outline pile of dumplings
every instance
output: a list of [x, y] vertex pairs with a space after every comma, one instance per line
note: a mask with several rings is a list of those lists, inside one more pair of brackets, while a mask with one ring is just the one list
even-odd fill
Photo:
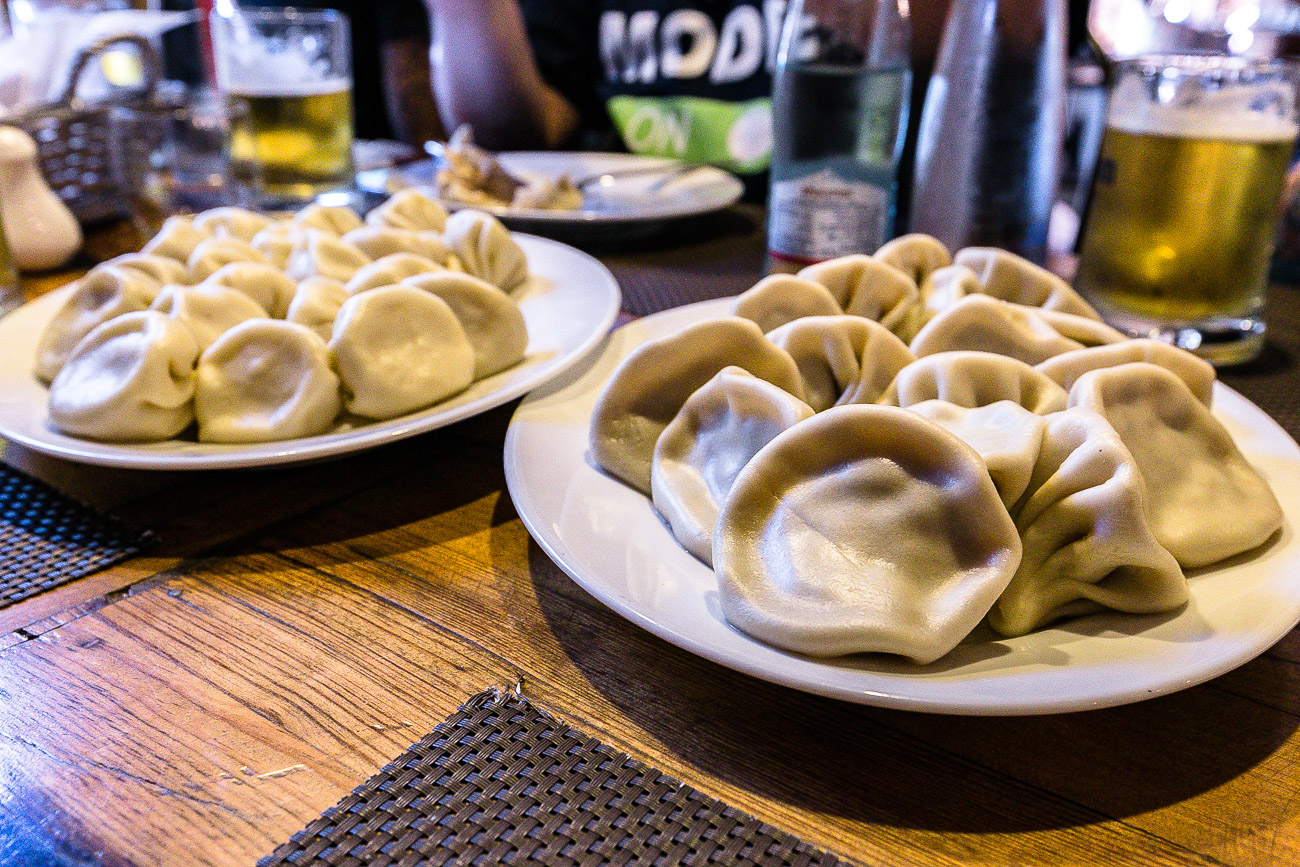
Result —
[[820, 658], [865, 652], [897, 654], [923, 664], [942, 658], [984, 621], [1001, 636], [1021, 636], [1060, 619], [1105, 610], [1150, 614], [1178, 609], [1189, 599], [1185, 570], [1204, 567], [1262, 546], [1281, 528], [1284, 514], [1266, 480], [1250, 465], [1211, 408], [1214, 369], [1180, 348], [1115, 332], [1061, 278], [1017, 256], [992, 248], [964, 248], [954, 256], [934, 238], [913, 234], [888, 243], [873, 256], [852, 255], [763, 280], [735, 300], [732, 314], [638, 346], [618, 367], [596, 404], [590, 430], [591, 454], [600, 467], [648, 496], [682, 545], [716, 572], [722, 611], [732, 626], [776, 647]]
[[365, 420], [389, 419], [425, 408], [521, 361], [529, 342], [524, 319], [514, 297], [529, 277], [526, 255], [498, 219], [469, 209], [450, 216], [435, 200], [413, 189], [395, 194], [362, 219], [352, 209], [312, 204], [294, 214], [274, 217], [230, 206], [169, 219], [141, 251], [100, 264], [81, 279], [39, 339], [34, 373], [49, 386], [48, 413], [51, 425], [70, 435], [115, 443], [170, 440], [194, 425], [200, 442], [253, 444], [329, 433], [347, 413]]

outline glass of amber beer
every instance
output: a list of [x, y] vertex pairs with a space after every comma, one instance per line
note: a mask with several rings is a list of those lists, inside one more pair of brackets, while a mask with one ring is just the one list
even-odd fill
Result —
[[343, 188], [351, 182], [353, 136], [350, 37], [347, 19], [336, 11], [285, 8], [239, 9], [229, 16], [213, 12], [211, 24], [218, 87], [225, 99], [229, 116], [229, 168], [236, 179], [256, 190], [259, 203], [265, 206], [298, 204], [326, 191]]
[[1132, 335], [1156, 337], [1192, 351], [1218, 365], [1238, 364], [1254, 358], [1263, 347], [1265, 290], [1285, 175], [1297, 137], [1297, 85], [1300, 67], [1290, 61], [1250, 59], [1217, 55], [1146, 56], [1117, 64], [1109, 113], [1084, 231], [1076, 287], [1094, 303], [1111, 324]]

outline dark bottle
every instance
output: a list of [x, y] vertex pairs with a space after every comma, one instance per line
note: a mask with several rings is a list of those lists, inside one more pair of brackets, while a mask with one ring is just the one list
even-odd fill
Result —
[[906, 127], [910, 81], [910, 28], [907, 3], [899, 0], [792, 0], [788, 10], [773, 85], [773, 148], [769, 202], [769, 271], [794, 271], [808, 264], [851, 253], [872, 253], [892, 235], [897, 188], [897, 167]]
[[1064, 0], [954, 0], [945, 26], [936, 68], [928, 88], [919, 130], [910, 230], [932, 234], [954, 250], [968, 246], [997, 246], [1042, 263], [1045, 259], [1048, 224], [1060, 177], [1065, 123], [1067, 12]]

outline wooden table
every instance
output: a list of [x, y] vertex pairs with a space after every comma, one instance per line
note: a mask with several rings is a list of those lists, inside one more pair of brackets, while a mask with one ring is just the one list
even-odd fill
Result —
[[[501, 456], [511, 405], [451, 427], [331, 463], [266, 471], [135, 473], [69, 465], [10, 447], [3, 457], [163, 538], [148, 554], [0, 612], [0, 864], [252, 865], [483, 688], [518, 684], [537, 705], [607, 743], [818, 846], [867, 864], [1196, 864], [1300, 864], [1300, 633], [1293, 633], [1260, 658], [1210, 683], [1162, 698], [1108, 710], [1029, 718], [965, 718], [886, 710], [819, 698], [743, 676], [682, 651], [619, 618], [571, 582], [528, 537], [506, 493]], [[628, 290], [668, 281], [704, 281], [715, 295], [733, 294], [754, 282], [762, 265], [761, 223], [752, 211], [736, 210], [647, 251], [601, 254]]]

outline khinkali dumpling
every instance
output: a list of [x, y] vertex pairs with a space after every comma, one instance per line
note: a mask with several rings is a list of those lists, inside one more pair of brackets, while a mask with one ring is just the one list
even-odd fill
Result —
[[968, 247], [957, 252], [953, 259], [954, 264], [970, 268], [986, 294], [1006, 301], [1101, 320], [1099, 314], [1060, 277], [1028, 260], [1002, 249], [986, 247]]
[[346, 407], [350, 412], [379, 420], [395, 417], [430, 405], [465, 389], [473, 379], [474, 351], [449, 305], [433, 295], [410, 286], [386, 286], [351, 296], [340, 308], [329, 343], [343, 384]]
[[394, 253], [362, 266], [344, 283], [349, 294], [354, 294], [378, 287], [398, 284], [407, 278], [443, 269], [434, 262], [411, 253]]
[[1098, 412], [1110, 423], [1135, 460], [1149, 491], [1153, 532], [1185, 569], [1208, 565], [1261, 545], [1281, 526], [1284, 515], [1266, 480], [1248, 463], [1225, 428], [1173, 371], [1145, 362], [1134, 362], [1095, 370], [1078, 377], [1070, 392], [1070, 404]]
[[138, 253], [131, 253], [118, 256], [103, 263], [104, 266], [112, 266], [128, 271], [133, 271], [153, 281], [160, 287], [164, 285], [183, 282], [186, 278], [187, 270], [185, 264], [169, 257], [154, 254]]
[[443, 232], [449, 218], [445, 209], [434, 199], [414, 189], [404, 189], [395, 193], [387, 200], [369, 212], [365, 220], [368, 225], [417, 231]]
[[764, 333], [790, 322], [804, 317], [837, 315], [843, 312], [831, 291], [820, 283], [792, 275], [774, 274], [761, 280], [736, 298], [732, 306], [732, 314], [754, 321]]
[[273, 221], [271, 217], [234, 206], [223, 206], [201, 212], [193, 218], [193, 225], [201, 231], [207, 231], [215, 237], [228, 237], [249, 243], [257, 233], [266, 227]]
[[1004, 504], [1011, 509], [1027, 490], [1047, 426], [1045, 419], [1014, 402], [1005, 400], [973, 408], [964, 407], [942, 400], [934, 399], [907, 406], [908, 410], [924, 416], [949, 431], [975, 450], [984, 462]]
[[927, 321], [967, 295], [979, 293], [981, 287], [974, 273], [969, 268], [959, 265], [950, 265], [935, 270], [928, 275], [920, 285], [921, 306], [925, 309], [923, 318]]
[[136, 271], [127, 271], [101, 264], [78, 280], [72, 293], [48, 324], [37, 345], [35, 373], [39, 380], [47, 383], [53, 380], [80, 340], [97, 326], [124, 313], [146, 310], [161, 289], [155, 281]]
[[758, 450], [778, 434], [814, 414], [813, 408], [784, 390], [737, 367], [727, 367], [693, 393], [658, 438], [652, 462], [651, 487], [654, 506], [668, 522], [681, 545], [707, 564], [711, 564], [713, 529], [721, 506], [738, 472]]
[[1082, 344], [1062, 336], [1034, 308], [1012, 304], [981, 294], [966, 295], [938, 314], [922, 327], [910, 343], [911, 351], [919, 357], [952, 350], [976, 350], [1010, 356], [1032, 365], [1064, 352], [1082, 348]]
[[528, 277], [528, 267], [525, 254], [504, 226], [493, 216], [484, 212], [466, 209], [458, 211], [447, 219], [444, 234], [445, 241], [454, 252], [467, 273], [480, 278], [506, 291], [511, 291], [523, 285]]
[[344, 234], [343, 240], [354, 245], [374, 261], [395, 253], [410, 253], [449, 267], [453, 254], [438, 233], [369, 226], [364, 226]]
[[338, 378], [331, 368], [329, 351], [324, 340], [305, 326], [277, 320], [249, 320], [223, 334], [198, 358], [195, 408], [200, 442], [242, 443], [284, 440], [326, 433], [342, 408]]
[[900, 338], [910, 343], [923, 326], [962, 297], [980, 291], [980, 286], [973, 273], [965, 266], [949, 265], [931, 271], [919, 285], [919, 300], [905, 324], [895, 330]]
[[1178, 375], [1200, 401], [1207, 406], [1211, 406], [1213, 385], [1216, 379], [1215, 369], [1210, 363], [1190, 352], [1154, 339], [1142, 338], [1104, 346], [1090, 347], [1058, 355], [1039, 364], [1037, 368], [1068, 390], [1081, 375], [1091, 370], [1115, 366], [1131, 362], [1144, 361], [1164, 367]]
[[197, 245], [211, 236], [211, 230], [196, 228], [193, 224], [193, 218], [176, 215], [166, 219], [156, 235], [143, 245], [141, 253], [163, 256], [174, 259], [184, 265]]
[[359, 269], [370, 262], [369, 258], [356, 247], [327, 232], [309, 228], [299, 239], [290, 255], [284, 271], [291, 279], [302, 280], [312, 276], [323, 276], [346, 283]]
[[1088, 613], [1102, 607], [1133, 613], [1163, 612], [1181, 606], [1188, 598], [1187, 583], [1175, 558], [1157, 541], [1147, 520], [1146, 489], [1136, 463], [1114, 430], [1099, 415], [1082, 409], [1072, 409], [1046, 417], [1047, 428], [1026, 499], [1014, 514], [1023, 544], [1023, 556], [1016, 574], [987, 617], [991, 626], [1002, 635], [1019, 636], [1060, 617]]
[[918, 287], [936, 270], [951, 265], [953, 256], [944, 244], [932, 236], [920, 233], [913, 233], [901, 236], [885, 243], [873, 254], [874, 258], [889, 265], [909, 276]]
[[1130, 337], [1099, 320], [1077, 315], [1041, 308], [1031, 308], [1062, 336], [1075, 341], [1086, 347], [1102, 346], [1128, 341]]
[[224, 266], [233, 263], [249, 263], [269, 265], [269, 259], [245, 242], [232, 237], [214, 237], [200, 243], [194, 250], [187, 263], [187, 282], [192, 283], [202, 282]]
[[595, 407], [590, 430], [591, 454], [599, 466], [646, 494], [650, 492], [651, 461], [657, 438], [692, 393], [725, 367], [737, 366], [803, 399], [800, 372], [790, 355], [767, 340], [754, 322], [736, 317], [726, 317], [695, 323], [674, 334], [646, 342], [632, 351], [620, 364], [607, 383]]
[[820, 283], [828, 288], [845, 313], [861, 316], [877, 321], [889, 329], [905, 327], [919, 296], [917, 285], [905, 274], [890, 265], [863, 254], [857, 254], [840, 257], [808, 266], [798, 272], [798, 276]]
[[1016, 358], [980, 351], [948, 351], [923, 357], [902, 369], [880, 402], [906, 408], [921, 402], [936, 399], [969, 408], [981, 407], [1000, 401], [1011, 401], [1034, 413], [1043, 415], [1065, 409], [1068, 401], [1068, 393], [1048, 376]]
[[95, 328], [78, 345], [50, 386], [48, 408], [51, 421], [59, 430], [75, 436], [108, 441], [156, 441], [170, 439], [188, 426], [193, 419], [194, 370], [199, 352], [197, 343], [184, 324], [155, 311], [125, 313]]
[[805, 401], [819, 412], [837, 404], [877, 402], [901, 370], [914, 361], [915, 357], [903, 342], [881, 324], [863, 317], [843, 315], [819, 316], [797, 319], [770, 332], [767, 337], [772, 343], [788, 352], [797, 364], [802, 379]]
[[337, 236], [342, 236], [365, 225], [354, 210], [345, 206], [328, 206], [317, 203], [312, 203], [296, 212], [291, 221], [306, 228], [313, 228], [325, 231]]
[[271, 265], [264, 263], [233, 262], [218, 269], [204, 281], [202, 285], [215, 285], [233, 289], [244, 294], [265, 310], [271, 318], [282, 318], [286, 315], [289, 303], [296, 291], [296, 282]]
[[343, 284], [338, 281], [323, 277], [309, 277], [298, 284], [286, 315], [286, 320], [309, 328], [325, 340], [331, 338], [334, 322], [339, 310], [349, 295]]
[[250, 245], [264, 255], [271, 264], [278, 268], [283, 269], [287, 266], [290, 256], [295, 249], [305, 242], [307, 228], [291, 221], [278, 221], [270, 224], [253, 237]]
[[919, 415], [892, 407], [845, 404], [793, 426], [764, 446], [738, 474], [714, 530], [713, 561], [723, 613], [732, 626], [779, 648], [819, 657], [865, 652], [897, 653], [924, 664], [946, 655], [979, 623], [1010, 581], [1021, 559], [1021, 541], [980, 457], [956, 437]]
[[172, 285], [165, 286], [151, 305], [152, 309], [179, 321], [187, 327], [195, 339], [201, 353], [222, 334], [240, 323], [250, 319], [267, 318], [267, 312], [244, 293], [217, 284], [202, 284], [196, 287]]
[[465, 274], [448, 271], [440, 271], [405, 279], [403, 283], [433, 294], [448, 304], [462, 326], [474, 350], [474, 376], [476, 380], [492, 375], [517, 363], [524, 358], [529, 339], [525, 320], [517, 303], [503, 291], [483, 281]]

